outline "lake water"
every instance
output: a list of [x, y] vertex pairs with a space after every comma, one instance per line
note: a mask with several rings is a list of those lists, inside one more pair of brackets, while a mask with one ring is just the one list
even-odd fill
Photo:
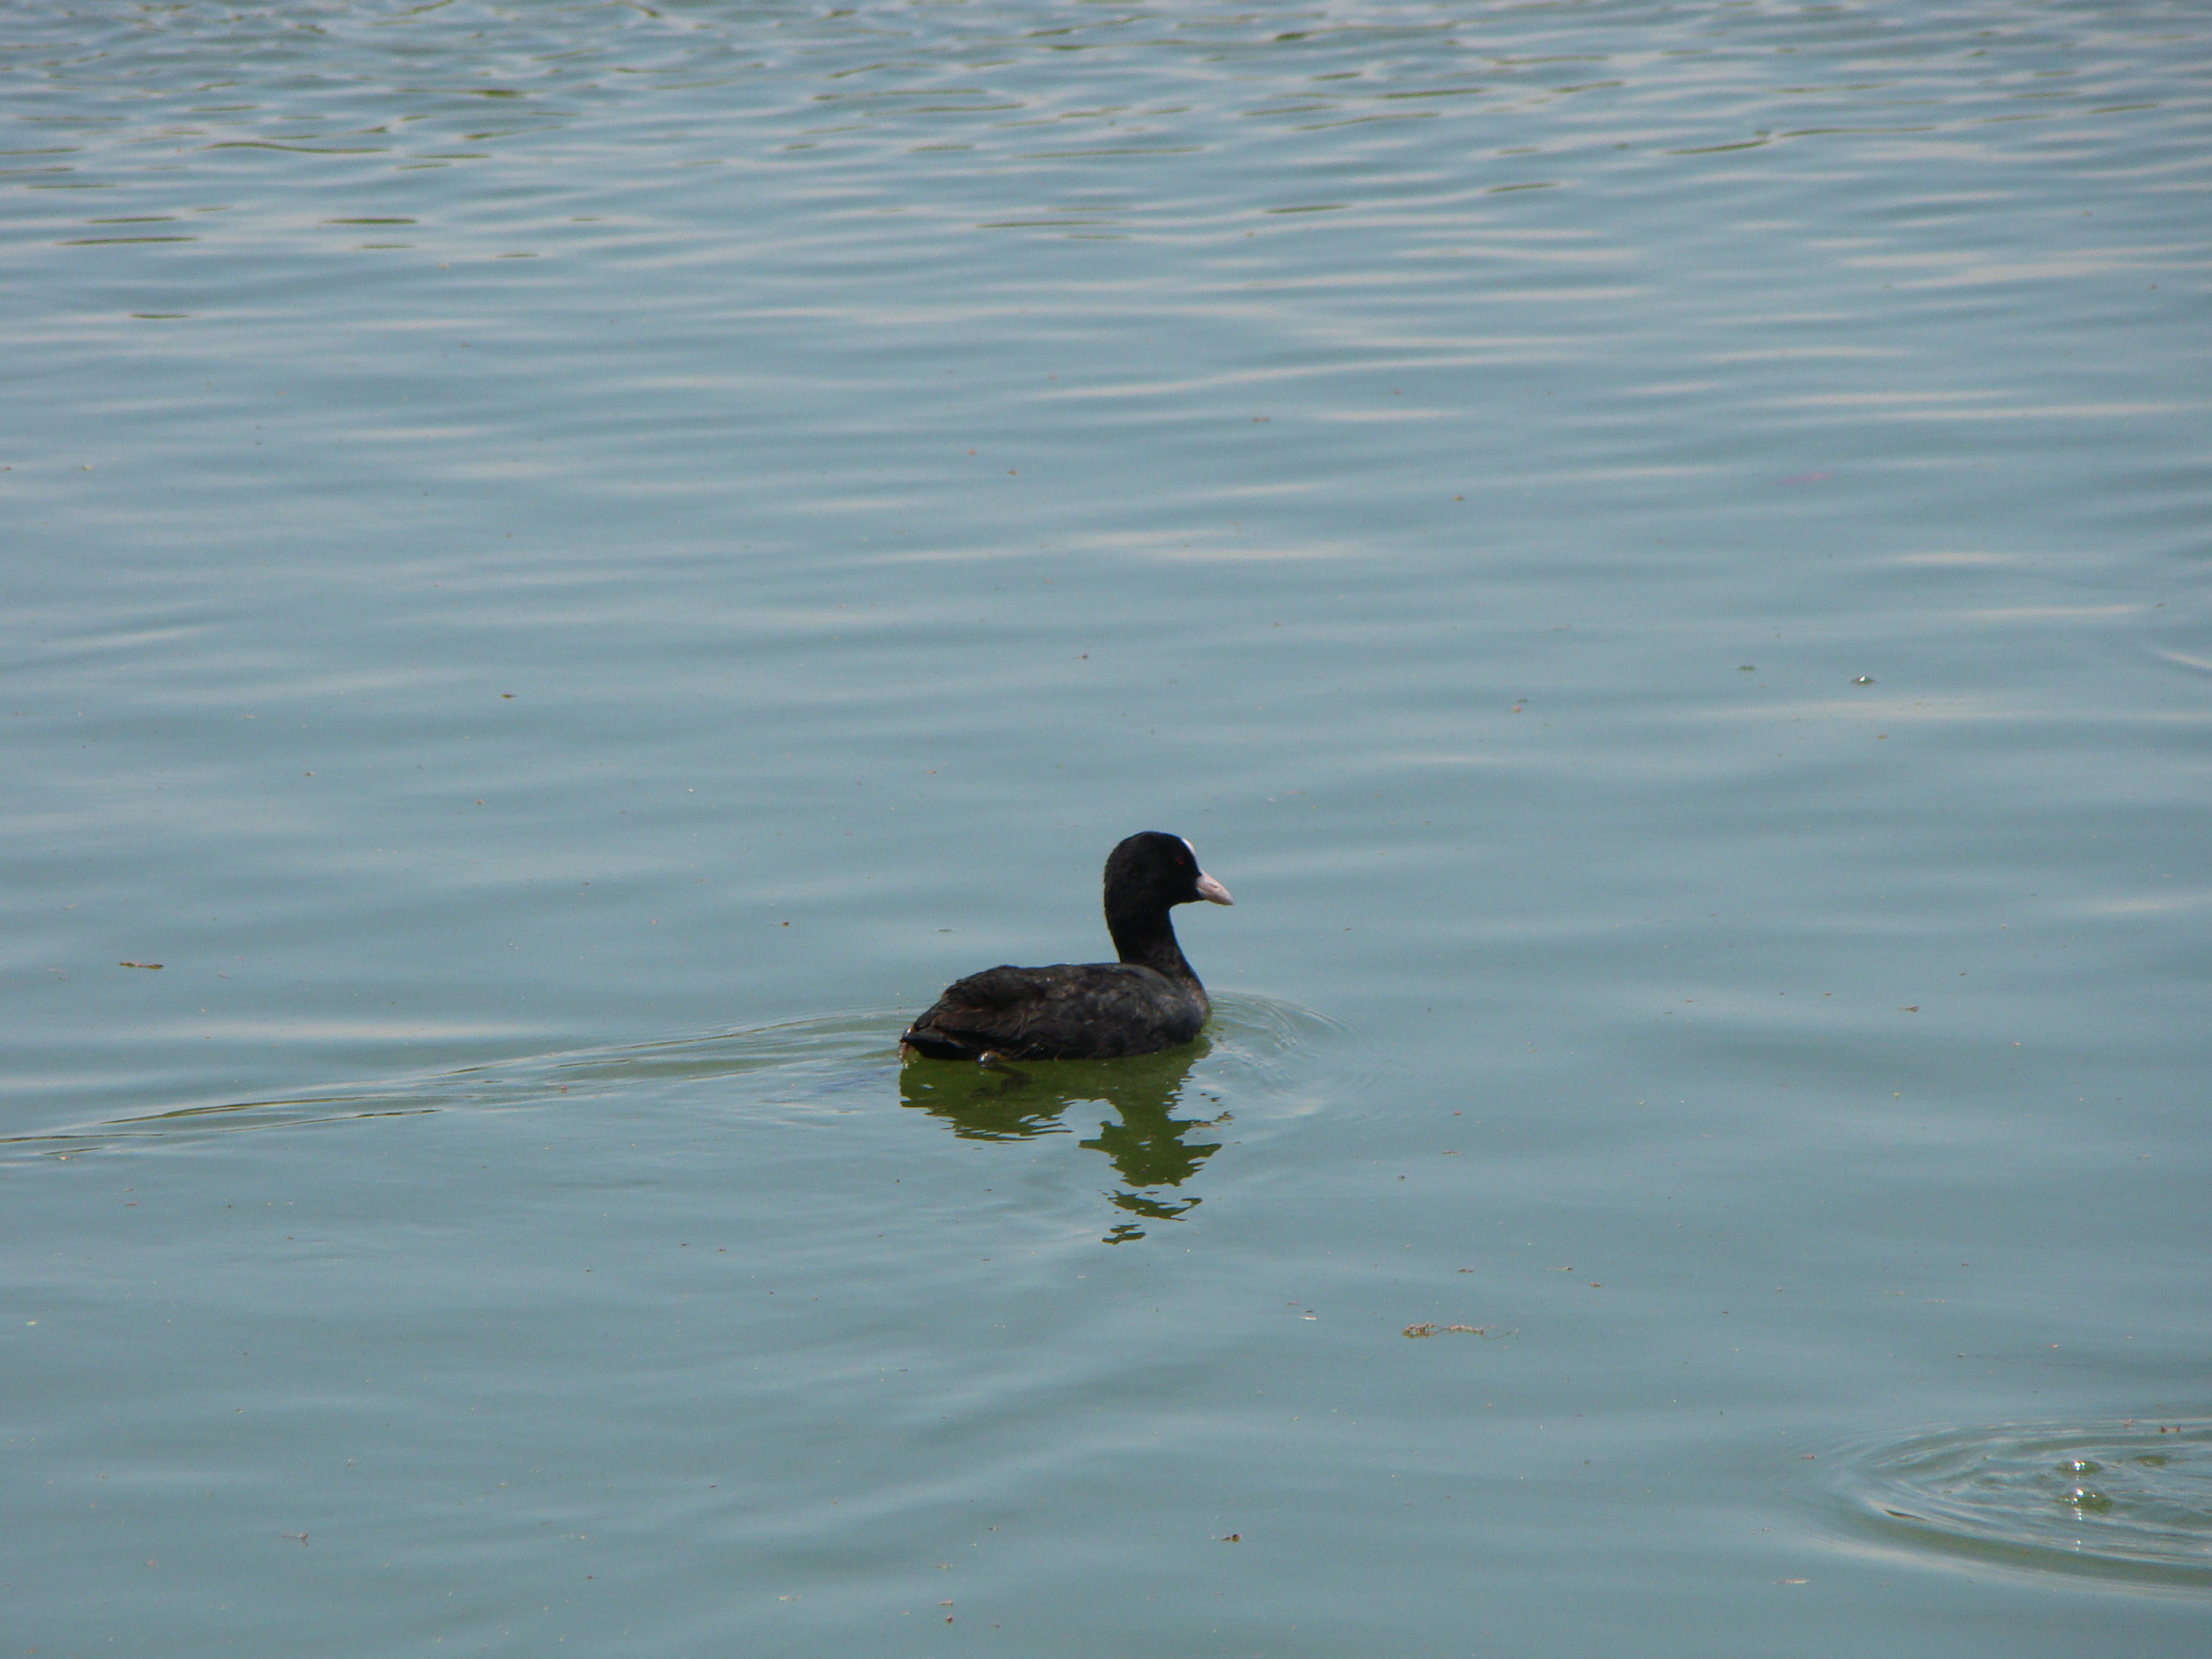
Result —
[[[2180, 0], [1313, 3], [93, 3], [0, 6], [5, 358], [0, 1157], [8, 1653], [1247, 1656], [2199, 1656], [2212, 1639], [2211, 839], [2212, 15]], [[897, 1058], [902, 1023], [966, 971], [1104, 955], [1097, 870], [1115, 840], [1151, 827], [1189, 836], [1237, 906], [1179, 913], [1217, 1018], [1191, 1049], [1006, 1078]]]

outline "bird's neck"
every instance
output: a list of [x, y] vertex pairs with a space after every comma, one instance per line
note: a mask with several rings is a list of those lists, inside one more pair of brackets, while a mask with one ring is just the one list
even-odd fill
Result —
[[1167, 912], [1152, 909], [1117, 912], [1109, 908], [1107, 916], [1109, 928], [1121, 963], [1152, 968], [1172, 979], [1196, 983], [1196, 976], [1181, 950]]

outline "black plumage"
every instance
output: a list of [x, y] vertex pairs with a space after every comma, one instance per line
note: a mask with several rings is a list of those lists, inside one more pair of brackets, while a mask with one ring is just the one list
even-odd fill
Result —
[[1110, 1058], [1156, 1052], [1194, 1039], [1210, 1013], [1206, 994], [1176, 941], [1169, 914], [1173, 906], [1203, 900], [1226, 905], [1233, 902], [1226, 889], [1200, 870], [1189, 842], [1171, 835], [1146, 831], [1122, 841], [1110, 854], [1104, 870], [1104, 906], [1108, 927], [1120, 958], [1118, 963], [989, 969], [957, 981], [901, 1037], [905, 1047], [927, 1056], [954, 1060]]

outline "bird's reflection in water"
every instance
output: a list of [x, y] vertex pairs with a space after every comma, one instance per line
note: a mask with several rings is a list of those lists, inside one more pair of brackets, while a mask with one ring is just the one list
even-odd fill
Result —
[[[1099, 1122], [1098, 1133], [1078, 1144], [1106, 1155], [1124, 1186], [1107, 1195], [1117, 1207], [1149, 1221], [1172, 1220], [1198, 1205], [1200, 1198], [1175, 1194], [1221, 1146], [1218, 1141], [1185, 1139], [1191, 1132], [1210, 1130], [1228, 1119], [1226, 1112], [1209, 1119], [1176, 1117], [1193, 1066], [1208, 1052], [1204, 1039], [1167, 1053], [1107, 1060], [1022, 1061], [1013, 1069], [994, 1070], [969, 1064], [909, 1057], [899, 1073], [902, 1103], [945, 1121], [962, 1138], [1006, 1141], [1071, 1131], [1060, 1119], [1073, 1108], [1110, 1105], [1121, 1121]], [[1103, 1242], [1118, 1243], [1145, 1237], [1139, 1222], [1115, 1225]]]

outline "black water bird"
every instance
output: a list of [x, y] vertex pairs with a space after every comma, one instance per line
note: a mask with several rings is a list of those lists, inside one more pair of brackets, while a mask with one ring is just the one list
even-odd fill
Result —
[[1104, 867], [1104, 908], [1108, 927], [1120, 958], [1117, 963], [991, 969], [957, 981], [902, 1036], [903, 1046], [927, 1057], [986, 1062], [1018, 1059], [1112, 1058], [1157, 1052], [1194, 1039], [1210, 1013], [1206, 992], [1179, 947], [1169, 915], [1172, 906], [1203, 900], [1227, 906], [1234, 902], [1226, 889], [1200, 869], [1190, 843], [1176, 836], [1147, 831], [1131, 836], [1115, 848]]

